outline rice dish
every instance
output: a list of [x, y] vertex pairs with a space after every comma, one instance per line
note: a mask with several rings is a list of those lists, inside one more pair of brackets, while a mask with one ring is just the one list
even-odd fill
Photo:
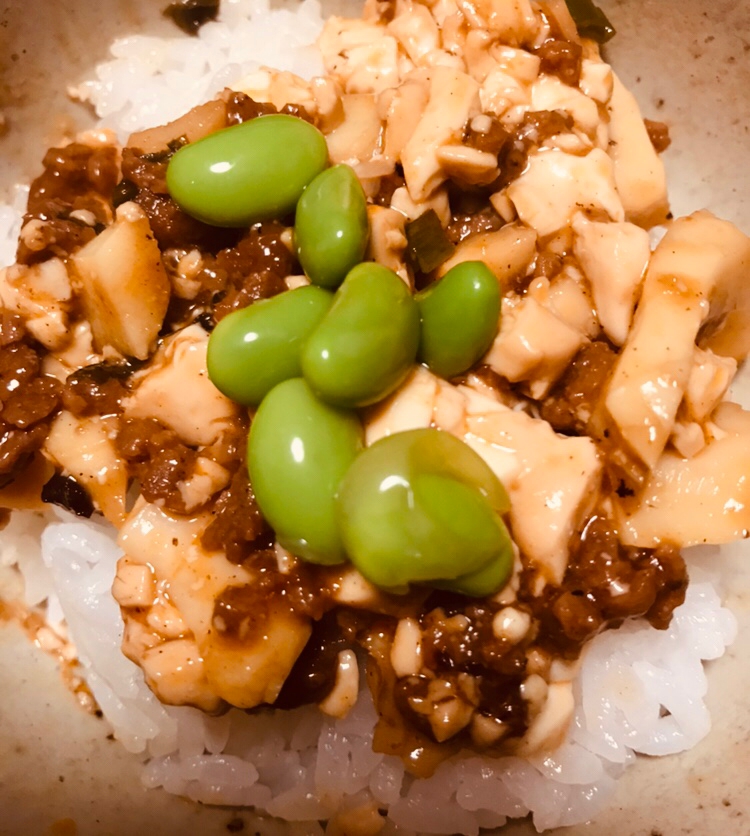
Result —
[[[113, 566], [103, 555], [110, 553], [105, 534], [77, 524], [54, 523], [42, 537], [43, 559], [53, 574], [54, 584], [94, 695], [122, 741], [132, 749], [150, 754], [146, 782], [209, 803], [252, 805], [293, 820], [325, 819], [338, 812], [339, 826], [348, 833], [347, 812], [364, 822], [368, 813], [379, 827], [378, 807], [389, 806], [389, 819], [397, 827], [425, 832], [476, 832], [477, 827], [499, 827], [507, 816], [523, 815], [532, 808], [539, 829], [576, 822], [595, 816], [620, 769], [631, 760], [633, 750], [660, 755], [685, 748], [708, 729], [700, 704], [703, 686], [699, 660], [717, 657], [732, 637], [733, 622], [696, 566], [685, 604], [678, 611], [662, 643], [647, 639], [649, 656], [627, 645], [650, 628], [634, 624], [600, 636], [587, 654], [576, 688], [597, 675], [588, 671], [599, 652], [621, 688], [624, 700], [614, 720], [605, 713], [596, 717], [582, 695], [568, 742], [552, 755], [523, 761], [509, 756], [495, 762], [495, 780], [481, 797], [471, 781], [484, 767], [477, 757], [457, 756], [428, 779], [404, 778], [403, 766], [395, 758], [374, 754], [361, 731], [371, 728], [377, 716], [364, 688], [356, 707], [347, 717], [334, 721], [300, 708], [278, 722], [233, 711], [219, 718], [201, 720], [195, 708], [163, 708], [139, 680], [139, 673], [123, 661], [119, 671], [109, 667], [118, 656], [120, 614], [109, 594]], [[696, 677], [697, 715], [688, 714], [680, 692], [669, 698], [650, 692], [650, 685], [665, 666], [675, 677], [684, 670]], [[713, 624], [713, 635], [699, 641], [690, 662], [682, 651], [665, 656], [664, 647], [678, 642], [695, 649], [691, 627], [698, 611]], [[89, 643], [82, 625], [92, 617], [112, 625], [114, 632], [95, 631], [102, 647]], [[89, 575], [91, 594], [84, 597], [70, 585], [74, 576]], [[436, 812], [433, 807], [435, 796], [453, 798], [459, 803]], [[630, 706], [627, 694], [644, 693], [647, 700], [641, 707]], [[559, 786], [554, 792], [542, 781], [557, 772]], [[349, 764], [346, 785], [339, 784], [343, 764]], [[596, 728], [607, 730], [602, 738], [592, 737]], [[638, 720], [652, 731], [643, 737]], [[641, 661], [631, 667], [628, 660], [636, 656]], [[220, 76], [218, 88], [228, 83]], [[248, 74], [244, 67], [235, 78]], [[81, 598], [90, 611], [82, 611]], [[612, 721], [619, 731], [612, 735]]]

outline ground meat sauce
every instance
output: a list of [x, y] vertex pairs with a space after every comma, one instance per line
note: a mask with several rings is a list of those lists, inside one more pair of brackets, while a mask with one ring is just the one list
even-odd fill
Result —
[[540, 72], [556, 76], [567, 85], [577, 87], [579, 82], [582, 64], [582, 45], [570, 41], [552, 39], [545, 42], [535, 52], [541, 58]]
[[58, 380], [41, 372], [41, 349], [27, 334], [22, 319], [4, 309], [0, 310], [0, 486], [10, 483], [29, 461], [34, 453], [41, 448], [49, 432], [50, 421], [59, 406], [62, 387]]
[[156, 155], [143, 153], [137, 149], [125, 147], [122, 157], [122, 174], [124, 186], [120, 183], [117, 189], [127, 188], [132, 195], [131, 199], [140, 205], [148, 217], [152, 231], [161, 248], [180, 247], [186, 248], [197, 247], [208, 252], [214, 253], [235, 243], [240, 233], [236, 230], [230, 230], [205, 224], [191, 217], [181, 210], [169, 195], [165, 179], [170, 153]]
[[573, 359], [567, 370], [541, 405], [540, 416], [550, 424], [558, 432], [571, 435], [580, 435], [586, 433], [590, 419], [603, 387], [616, 359], [616, 353], [610, 344], [603, 340], [596, 340], [584, 345]]
[[503, 144], [499, 153], [498, 161], [500, 168], [500, 177], [490, 187], [492, 191], [496, 191], [516, 179], [525, 170], [530, 151], [551, 137], [569, 130], [573, 127], [572, 117], [568, 114], [557, 111], [529, 111], [507, 141]]
[[195, 470], [198, 453], [182, 441], [175, 432], [152, 418], [127, 418], [120, 422], [116, 440], [116, 449], [127, 463], [131, 474], [138, 479], [141, 492], [148, 501], [160, 504], [165, 510], [178, 514], [185, 514], [189, 511], [186, 507], [181, 485], [192, 476]]
[[670, 146], [671, 140], [668, 126], [664, 123], [648, 119], [644, 119], [644, 123], [646, 127], [649, 138], [653, 146], [657, 153], [662, 153]]
[[102, 363], [86, 366], [67, 377], [62, 393], [63, 407], [78, 416], [107, 415], [115, 415], [122, 412], [122, 402], [129, 392], [128, 385], [129, 378], [140, 365], [121, 361], [120, 363]]
[[[223, 551], [231, 562], [246, 568], [257, 580], [251, 585], [227, 587], [214, 601], [213, 626], [227, 642], [243, 642], [280, 608], [313, 620], [312, 635], [289, 676], [275, 705], [284, 709], [324, 699], [334, 686], [340, 650], [357, 648], [367, 656], [367, 676], [380, 716], [374, 743], [376, 750], [401, 755], [415, 774], [426, 774], [463, 744], [503, 750], [528, 729], [532, 709], [521, 688], [529, 673], [529, 658], [575, 660], [590, 637], [631, 617], [641, 616], [663, 628], [684, 596], [688, 577], [678, 550], [623, 548], [612, 520], [598, 507], [571, 544], [569, 565], [561, 584], [539, 587], [537, 574], [530, 565], [521, 572], [515, 606], [531, 626], [516, 643], [496, 635], [492, 624], [502, 604], [422, 589], [401, 597], [381, 593], [378, 605], [356, 610], [336, 603], [337, 568], [295, 561], [281, 571], [273, 534], [257, 506], [243, 458], [250, 420], [239, 416], [211, 447], [197, 449], [155, 418], [129, 417], [124, 407], [140, 364], [125, 360], [96, 362], [70, 374], [64, 384], [41, 372], [41, 348], [27, 335], [22, 318], [4, 311], [0, 315], [0, 481], [10, 481], [45, 441], [51, 420], [61, 406], [79, 418], [113, 415], [117, 428], [114, 445], [145, 499], [178, 516], [207, 512], [211, 519], [200, 538], [206, 552]], [[175, 289], [189, 260], [191, 292], [174, 290], [161, 336], [195, 321], [208, 330], [230, 312], [285, 291], [285, 277], [300, 271], [290, 248], [289, 218], [261, 223], [241, 231], [204, 225], [183, 213], [169, 195], [164, 178], [169, 158], [182, 141], [178, 136], [162, 153], [147, 153], [132, 147], [123, 149], [120, 169], [116, 150], [75, 144], [47, 153], [43, 173], [32, 185], [26, 221], [38, 221], [46, 231], [41, 250], [18, 249], [22, 264], [55, 255], [66, 258], [112, 220], [115, 206], [132, 199], [146, 212]], [[570, 116], [554, 111], [529, 112], [511, 133], [491, 116], [466, 130], [464, 144], [497, 155], [500, 177], [488, 187], [470, 188], [460, 183], [449, 184], [451, 218], [446, 233], [452, 244], [501, 227], [504, 221], [487, 203], [486, 196], [523, 172], [531, 148], [571, 127]], [[538, 410], [558, 433], [586, 434], [596, 401], [616, 357], [616, 349], [603, 339], [586, 343]], [[397, 624], [406, 614], [417, 621], [421, 634], [423, 664], [419, 675], [397, 677], [390, 660]], [[544, 69], [573, 85], [580, 75], [581, 50], [577, 45], [556, 38], [538, 48]], [[201, 456], [224, 467], [227, 479], [197, 505], [187, 505], [185, 486], [195, 474]], [[90, 498], [59, 474], [48, 484], [46, 498], [80, 513], [91, 513]], [[228, 126], [276, 111], [239, 93], [224, 93]], [[509, 404], [529, 404], [524, 395], [488, 367], [479, 366], [471, 374]], [[533, 274], [550, 278], [562, 269], [566, 256], [541, 251]], [[401, 170], [382, 178], [373, 202], [388, 206], [394, 190], [405, 185]], [[433, 724], [434, 714], [446, 706], [466, 721], [446, 737]], [[476, 717], [503, 731], [491, 740], [476, 735]], [[384, 20], [392, 13], [393, 3], [379, 5]], [[309, 118], [295, 105], [283, 110]], [[650, 129], [656, 147], [663, 132]], [[613, 491], [622, 486], [610, 472]], [[91, 214], [72, 218], [77, 209]]]
[[451, 243], [456, 244], [473, 235], [497, 230], [503, 226], [504, 222], [492, 207], [486, 205], [486, 201], [476, 194], [454, 190], [450, 195], [450, 202], [452, 214], [451, 221], [446, 228], [446, 236]]
[[94, 238], [98, 231], [111, 220], [110, 198], [118, 177], [118, 154], [113, 146], [91, 146], [79, 143], [72, 143], [64, 148], [50, 148], [43, 160], [44, 172], [32, 182], [24, 222], [39, 221], [35, 230], [33, 247], [29, 246], [27, 236], [21, 235], [16, 261], [21, 264], [31, 264], [56, 256], [66, 257]]
[[273, 545], [274, 534], [265, 521], [258, 508], [245, 467], [239, 466], [229, 486], [221, 492], [211, 512], [213, 518], [201, 536], [201, 545], [209, 551], [224, 550], [229, 560], [234, 563], [241, 564], [250, 559], [259, 551], [264, 551]]
[[528, 606], [540, 625], [538, 643], [546, 651], [569, 658], [577, 658], [583, 643], [605, 628], [617, 626], [626, 618], [644, 616], [655, 626], [662, 629], [668, 626], [672, 611], [683, 602], [688, 580], [685, 564], [678, 550], [667, 546], [651, 549], [637, 549], [621, 546], [613, 521], [602, 513], [594, 513], [573, 545], [568, 568], [561, 587], [548, 587], [540, 597], [530, 595], [527, 588], [519, 596]]

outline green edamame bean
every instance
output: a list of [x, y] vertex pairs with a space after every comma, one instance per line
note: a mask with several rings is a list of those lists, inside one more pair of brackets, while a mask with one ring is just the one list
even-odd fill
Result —
[[283, 217], [293, 211], [305, 187], [327, 164], [327, 146], [324, 136], [313, 126], [299, 118], [284, 114], [272, 114], [253, 119], [217, 132], [179, 149], [171, 159], [167, 169], [166, 180], [170, 195], [185, 212], [207, 224], [230, 227], [247, 226], [263, 220]]
[[395, 273], [376, 263], [366, 262], [352, 269], [336, 293], [332, 307], [311, 335], [302, 351], [303, 374], [318, 397], [338, 406], [359, 407], [378, 402], [401, 384], [415, 359], [419, 338], [419, 316], [417, 306], [407, 286]]
[[[348, 557], [364, 576], [377, 585], [395, 591], [405, 591], [410, 583], [454, 582], [452, 588], [484, 591], [494, 582], [493, 593], [510, 572], [512, 553], [508, 534], [499, 516], [509, 508], [507, 494], [491, 470], [473, 450], [457, 438], [439, 430], [423, 429], [395, 434], [380, 440], [361, 454], [352, 465], [340, 486], [337, 506], [341, 534]], [[502, 564], [503, 573], [490, 568], [492, 563]]]
[[415, 296], [420, 312], [422, 328], [418, 358], [434, 372], [444, 378], [451, 378], [466, 371], [484, 355], [489, 348], [497, 332], [501, 305], [499, 282], [490, 269], [481, 261], [470, 261], [457, 264], [441, 279]]
[[453, 580], [445, 581], [434, 581], [432, 585], [436, 587], [472, 597], [486, 597], [501, 589], [508, 581], [512, 572], [514, 558], [510, 536], [500, 520], [499, 524], [505, 532], [507, 538], [506, 547], [501, 553], [482, 568], [474, 572], [462, 575]]
[[209, 338], [207, 358], [209, 377], [221, 392], [231, 399], [246, 406], [258, 405], [270, 390], [284, 380], [301, 376], [300, 351], [306, 339], [327, 312], [333, 302], [333, 294], [321, 288], [308, 286], [286, 292], [233, 312], [219, 322]]
[[303, 378], [293, 378], [278, 385], [264, 398], [252, 422], [248, 442], [248, 471], [259, 508], [276, 533], [279, 543], [298, 557], [313, 563], [332, 564], [342, 562], [346, 557], [336, 521], [335, 498], [340, 482], [362, 447], [362, 426], [354, 413], [332, 407], [317, 400]]
[[307, 187], [300, 198], [296, 210], [294, 236], [297, 256], [304, 271], [314, 284], [330, 288], [337, 288], [351, 269], [363, 260], [368, 238], [368, 223], [365, 193], [353, 169], [346, 165], [337, 165], [320, 173]]

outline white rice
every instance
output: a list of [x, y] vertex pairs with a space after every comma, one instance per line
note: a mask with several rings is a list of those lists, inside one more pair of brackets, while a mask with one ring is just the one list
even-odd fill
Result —
[[264, 66], [289, 71], [307, 78], [323, 72], [322, 61], [314, 44], [323, 24], [318, 0], [303, 0], [294, 12], [282, 9], [270, 10], [268, 0], [222, 0], [220, 21], [205, 23], [198, 38], [160, 38], [138, 35], [116, 40], [111, 49], [113, 60], [98, 65], [95, 77], [71, 91], [76, 96], [93, 104], [103, 127], [114, 129], [122, 139], [133, 131], [170, 121]]
[[[579, 823], [595, 817], [611, 797], [618, 776], [637, 754], [664, 755], [690, 748], [708, 732], [711, 723], [703, 700], [707, 685], [701, 662], [719, 657], [736, 632], [735, 619], [722, 605], [704, 559], [690, 558], [691, 586], [668, 631], [658, 631], [640, 622], [601, 635], [590, 644], [576, 688], [577, 710], [568, 741], [552, 755], [527, 761], [509, 757], [490, 760], [467, 754], [450, 759], [428, 780], [412, 780], [398, 759], [373, 753], [371, 743], [376, 714], [366, 687], [353, 711], [343, 720], [326, 719], [315, 707], [250, 715], [236, 710], [214, 719], [192, 708], [163, 707], [144, 684], [142, 672], [119, 652], [123, 622], [110, 590], [119, 553], [110, 530], [96, 524], [56, 519], [42, 532], [42, 561], [38, 555], [39, 533], [45, 522], [35, 515], [19, 515], [3, 533], [0, 568], [17, 563], [23, 571], [30, 605], [49, 597], [51, 619], [65, 618], [92, 691], [121, 744], [144, 760], [143, 783], [205, 803], [250, 806], [300, 825], [268, 825], [266, 832], [324, 833], [319, 822], [341, 811], [372, 805], [389, 811], [384, 834], [412, 832], [473, 834], [531, 812], [538, 830]], [[115, 129], [122, 138], [134, 130], [166, 122], [265, 64], [307, 76], [320, 72], [319, 58], [311, 46], [322, 23], [317, 0], [304, 0], [297, 13], [270, 11], [264, 0], [223, 0], [221, 21], [204, 25], [199, 39], [128, 37], [113, 44], [113, 60], [97, 68], [96, 77], [75, 91], [94, 104], [104, 126]], [[0, 207], [0, 259], [12, 263], [24, 195], [16, 207]]]

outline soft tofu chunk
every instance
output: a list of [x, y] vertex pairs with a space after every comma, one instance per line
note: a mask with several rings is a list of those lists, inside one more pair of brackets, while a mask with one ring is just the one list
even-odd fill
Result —
[[375, 95], [368, 93], [342, 95], [343, 120], [326, 136], [331, 163], [345, 163], [352, 166], [371, 160], [380, 151], [382, 124], [376, 104]]
[[589, 58], [583, 58], [579, 85], [582, 92], [590, 98], [601, 104], [608, 103], [612, 95], [614, 83], [614, 75], [609, 64]]
[[536, 80], [531, 89], [531, 108], [536, 111], [561, 111], [570, 114], [577, 126], [590, 136], [594, 136], [600, 120], [597, 103], [576, 88], [564, 83], [556, 76], [544, 74]]
[[537, 398], [543, 397], [552, 385], [562, 374], [572, 358], [586, 340], [585, 335], [559, 318], [554, 313], [528, 295], [513, 308], [504, 303], [500, 330], [493, 343], [483, 360], [499, 374], [512, 382], [529, 381], [532, 396]]
[[80, 294], [86, 316], [90, 322], [97, 349], [110, 346], [125, 356], [146, 359], [155, 344], [169, 303], [170, 284], [161, 260], [161, 254], [145, 214], [134, 204], [125, 204], [118, 209], [116, 221], [71, 257], [71, 262], [80, 284]]
[[489, 30], [505, 43], [515, 46], [524, 45], [532, 42], [541, 27], [541, 21], [534, 12], [529, 0], [506, 0], [500, 3], [493, 0], [457, 0], [457, 4], [471, 28]]
[[463, 47], [463, 53], [468, 73], [481, 84], [487, 76], [496, 66], [496, 61], [490, 51], [495, 41], [492, 35], [487, 30], [473, 29], [467, 33]]
[[200, 645], [206, 678], [214, 692], [231, 704], [240, 708], [249, 709], [261, 704], [273, 704], [297, 659], [312, 633], [311, 620], [291, 612], [285, 604], [261, 606], [259, 601], [256, 610], [247, 617], [247, 624], [241, 626], [239, 639], [223, 637], [219, 631], [213, 629]]
[[466, 122], [479, 111], [479, 85], [472, 77], [463, 72], [446, 67], [435, 67], [430, 73], [430, 93], [428, 103], [416, 128], [402, 150], [402, 163], [407, 187], [413, 200], [422, 201], [447, 178], [436, 155], [439, 147], [460, 141]]
[[602, 328], [615, 345], [622, 345], [627, 337], [640, 287], [650, 255], [649, 237], [646, 231], [629, 222], [611, 223], [590, 221], [581, 215], [575, 218], [573, 226], [575, 233], [574, 253], [590, 283], [595, 305]]
[[374, 204], [369, 204], [367, 210], [370, 232], [367, 257], [372, 259], [394, 271], [408, 283], [409, 277], [404, 258], [404, 253], [407, 243], [404, 230], [406, 219], [405, 215], [395, 209]]
[[220, 698], [213, 693], [205, 675], [203, 660], [199, 649], [194, 642], [188, 639], [178, 639], [159, 644], [144, 651], [139, 660], [147, 683], [162, 702], [168, 705], [190, 705], [208, 712], [217, 711], [221, 704]]
[[238, 413], [238, 407], [221, 393], [209, 379], [206, 364], [208, 335], [198, 324], [184, 329], [164, 344], [157, 353], [151, 366], [140, 378], [134, 393], [125, 403], [125, 411], [128, 417], [154, 418], [175, 431], [186, 443], [201, 446], [211, 445]]
[[614, 74], [612, 95], [608, 104], [610, 140], [609, 153], [613, 161], [615, 182], [625, 211], [625, 219], [645, 228], [664, 222], [669, 212], [664, 166], [650, 140], [636, 99]]
[[60, 258], [53, 258], [32, 266], [16, 265], [0, 270], [0, 302], [3, 307], [24, 317], [27, 331], [49, 350], [61, 349], [69, 339], [69, 309], [73, 293], [65, 265]]
[[527, 109], [530, 105], [530, 91], [525, 83], [519, 80], [506, 69], [496, 66], [485, 76], [480, 89], [480, 99], [482, 112], [492, 113], [500, 118], [507, 117], [503, 121], [512, 120], [511, 115], [514, 109]]
[[557, 584], [561, 583], [568, 561], [570, 539], [599, 496], [602, 468], [594, 442], [587, 437], [567, 438], [557, 435], [547, 423], [490, 401], [462, 387], [467, 396], [467, 434], [463, 439], [484, 458], [504, 484], [511, 500], [510, 522], [514, 541], [548, 581]]
[[398, 187], [393, 193], [391, 200], [391, 207], [403, 215], [406, 219], [414, 220], [430, 209], [434, 210], [442, 225], [446, 227], [451, 221], [452, 217], [447, 188], [442, 185], [432, 192], [425, 200], [418, 202], [414, 201], [405, 187]]
[[541, 60], [538, 55], [523, 49], [519, 49], [500, 42], [495, 42], [491, 48], [491, 54], [500, 69], [506, 72], [523, 84], [531, 84], [536, 80], [540, 72]]
[[635, 319], [628, 339], [618, 358], [605, 394], [605, 423], [612, 421], [634, 454], [649, 468], [656, 464], [669, 437], [693, 367], [696, 339], [700, 333], [700, 346], [717, 354], [743, 359], [750, 346], [750, 286], [746, 279], [750, 270], [750, 239], [731, 224], [703, 211], [673, 222], [651, 257]]
[[381, 94], [378, 100], [378, 107], [385, 122], [384, 145], [383, 153], [386, 158], [396, 161], [400, 159], [402, 151], [414, 132], [421, 118], [429, 99], [429, 75], [423, 71], [415, 71], [398, 88], [388, 89]]
[[[120, 532], [119, 543], [125, 552], [128, 572], [133, 573], [139, 565], [151, 567], [158, 594], [168, 602], [169, 620], [179, 626], [180, 638], [172, 641], [173, 626], [164, 622], [165, 609], [157, 599], [143, 614], [156, 631], [148, 641], [127, 642], [128, 655], [142, 665], [150, 686], [163, 701], [176, 704], [191, 704], [214, 711], [223, 700], [241, 708], [250, 708], [275, 699], [311, 632], [309, 619], [292, 613], [284, 603], [277, 604], [252, 592], [257, 578], [244, 568], [230, 562], [222, 552], [207, 552], [202, 546], [201, 535], [212, 518], [209, 513], [190, 518], [171, 516], [140, 498]], [[224, 621], [215, 603], [227, 589], [247, 590], [253, 602], [244, 620], [230, 626]], [[127, 608], [132, 603], [132, 591], [122, 577], [116, 586], [127, 624], [130, 618]]]
[[422, 366], [416, 366], [407, 379], [395, 393], [379, 404], [368, 418], [366, 425], [366, 444], [369, 446], [379, 439], [397, 432], [427, 427], [431, 426], [439, 379]]
[[693, 363], [684, 397], [684, 404], [688, 414], [693, 420], [701, 423], [705, 421], [723, 399], [737, 371], [738, 364], [736, 359], [729, 357], [722, 357], [710, 351], [696, 349]]
[[624, 210], [616, 189], [612, 162], [605, 152], [599, 149], [594, 149], [584, 156], [578, 156], [555, 149], [546, 149], [530, 156], [526, 170], [507, 187], [507, 194], [514, 205], [520, 219], [530, 226], [542, 237], [553, 234], [569, 225], [577, 212], [585, 209], [605, 211], [613, 221], [624, 221]]
[[318, 41], [319, 46], [327, 72], [340, 78], [347, 93], [379, 93], [388, 88], [397, 86], [400, 79], [399, 47], [397, 39], [388, 33], [386, 27], [378, 23], [361, 20], [350, 20], [332, 15], [328, 20]]
[[230, 563], [221, 552], [207, 552], [201, 545], [201, 534], [211, 520], [210, 514], [198, 514], [193, 517], [177, 517], [165, 512], [156, 505], [140, 498], [119, 531], [118, 543], [132, 564], [152, 566], [157, 584], [166, 584], [169, 600], [178, 609], [188, 628], [200, 643], [210, 630], [215, 598], [228, 586], [248, 583], [253, 578], [243, 567]]
[[158, 153], [167, 148], [170, 141], [184, 137], [188, 143], [192, 143], [214, 132], [226, 127], [226, 103], [218, 98], [214, 100], [198, 105], [179, 118], [167, 124], [131, 134], [127, 142], [128, 147], [135, 148], [145, 153]]
[[750, 530], [750, 414], [735, 404], [725, 404], [714, 419], [723, 435], [714, 439], [692, 458], [684, 458], [672, 451], [665, 451], [655, 465], [642, 491], [632, 498], [614, 497], [622, 541], [627, 545], [650, 548], [666, 542], [682, 547], [700, 544], [723, 544], [748, 537]]
[[438, 275], [442, 276], [459, 263], [477, 260], [483, 261], [493, 272], [504, 289], [508, 288], [514, 279], [524, 275], [536, 254], [536, 232], [519, 224], [507, 224], [498, 230], [470, 236], [458, 244], [453, 255], [438, 268]]
[[450, 178], [471, 185], [489, 185], [500, 175], [496, 155], [489, 152], [483, 151], [461, 144], [455, 145], [445, 145], [438, 149], [437, 158], [442, 168]]
[[[565, 323], [587, 337], [592, 339], [599, 335], [600, 329], [590, 290], [586, 281], [575, 267], [566, 265], [561, 273], [556, 276], [537, 296], [534, 292], [534, 281], [529, 288], [529, 293]], [[540, 283], [548, 281], [543, 278]]]
[[410, 6], [409, 10], [396, 16], [388, 25], [388, 30], [390, 34], [394, 35], [415, 65], [419, 65], [422, 60], [432, 52], [438, 49], [440, 45], [440, 33], [437, 23], [426, 6], [415, 3]]
[[44, 452], [54, 463], [83, 486], [103, 515], [115, 526], [121, 525], [125, 517], [125, 497], [127, 489], [127, 468], [118, 455], [113, 442], [114, 427], [108, 419], [97, 416], [80, 418], [67, 411], [62, 411], [54, 420], [44, 446]]

